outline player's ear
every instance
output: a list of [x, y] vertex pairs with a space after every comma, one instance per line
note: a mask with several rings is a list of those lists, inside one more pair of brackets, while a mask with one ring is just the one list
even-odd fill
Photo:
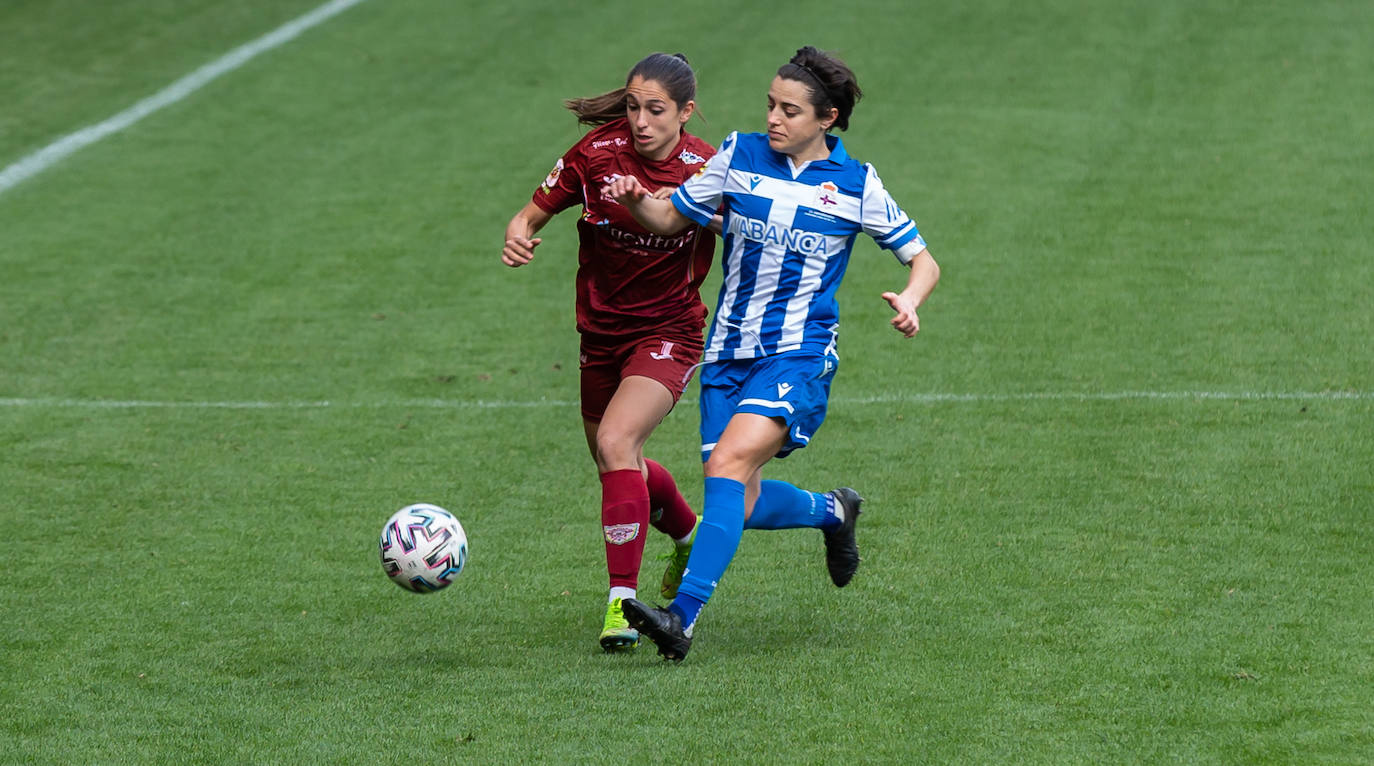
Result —
[[690, 100], [681, 108], [679, 115], [679, 121], [680, 125], [685, 125], [695, 111], [695, 104], [694, 100]]
[[820, 121], [824, 131], [828, 131], [835, 123], [838, 120], [839, 114], [837, 107], [831, 107], [823, 118]]

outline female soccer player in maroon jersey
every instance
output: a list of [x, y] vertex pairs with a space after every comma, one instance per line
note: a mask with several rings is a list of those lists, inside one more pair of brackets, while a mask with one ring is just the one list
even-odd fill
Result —
[[635, 648], [640, 636], [623, 618], [621, 600], [635, 596], [647, 528], [651, 524], [675, 540], [675, 550], [663, 579], [662, 596], [672, 598], [681, 580], [697, 518], [682, 497], [669, 471], [642, 454], [651, 432], [674, 407], [701, 355], [706, 310], [698, 291], [709, 269], [714, 249], [714, 235], [696, 225], [670, 236], [655, 235], [638, 224], [626, 209], [600, 190], [619, 176], [635, 175], [649, 191], [664, 196], [700, 169], [715, 149], [683, 128], [695, 109], [695, 74], [683, 56], [655, 53], [638, 62], [628, 73], [626, 87], [595, 97], [565, 102], [583, 124], [598, 126], [569, 149], [507, 227], [501, 261], [512, 268], [530, 263], [541, 240], [534, 235], [560, 211], [581, 204], [576, 301], [577, 327], [581, 336], [581, 406], [586, 437], [602, 483], [601, 513], [610, 590], [600, 644], [606, 652]]

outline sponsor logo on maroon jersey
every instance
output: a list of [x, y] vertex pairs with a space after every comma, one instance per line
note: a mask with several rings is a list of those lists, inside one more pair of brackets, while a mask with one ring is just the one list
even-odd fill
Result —
[[605, 225], [601, 229], [606, 235], [618, 242], [631, 248], [665, 251], [673, 251], [683, 246], [696, 235], [695, 227], [688, 227], [686, 233], [674, 236], [667, 236], [650, 233], [643, 233], [628, 231], [612, 225]]

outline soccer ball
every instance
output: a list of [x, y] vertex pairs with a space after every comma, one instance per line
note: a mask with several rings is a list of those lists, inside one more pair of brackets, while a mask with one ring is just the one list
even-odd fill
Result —
[[390, 579], [403, 588], [418, 593], [427, 593], [444, 589], [461, 573], [466, 561], [468, 549], [465, 531], [454, 515], [442, 508], [432, 504], [420, 503], [401, 508], [386, 523], [380, 535], [380, 556], [384, 570]]

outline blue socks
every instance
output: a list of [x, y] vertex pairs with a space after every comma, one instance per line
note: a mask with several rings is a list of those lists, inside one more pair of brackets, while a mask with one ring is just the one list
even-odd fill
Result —
[[710, 598], [737, 550], [744, 528], [745, 486], [741, 483], [727, 478], [709, 477], [705, 479], [703, 514], [687, 564], [687, 569], [677, 595], [668, 609], [680, 618], [688, 636], [701, 609]]
[[713, 594], [737, 550], [744, 529], [834, 528], [842, 523], [834, 499], [828, 495], [802, 490], [786, 482], [771, 480], [762, 480], [760, 496], [747, 522], [744, 517], [746, 487], [741, 483], [727, 478], [709, 477], [705, 479], [703, 514], [678, 594], [669, 607], [669, 611], [677, 615], [689, 637], [699, 613]]
[[805, 527], [827, 529], [838, 527], [842, 522], [832, 497], [824, 494], [805, 491], [783, 481], [762, 480], [760, 495], [751, 514], [744, 524], [744, 529], [785, 529]]

